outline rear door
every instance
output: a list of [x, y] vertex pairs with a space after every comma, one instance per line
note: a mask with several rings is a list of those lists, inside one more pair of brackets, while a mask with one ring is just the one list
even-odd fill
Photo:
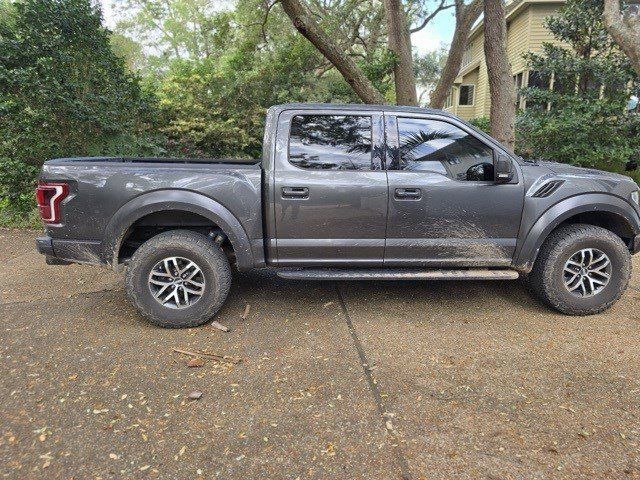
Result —
[[379, 266], [383, 264], [388, 195], [387, 177], [382, 161], [384, 138], [383, 118], [380, 112], [329, 110], [291, 110], [280, 113], [276, 142], [273, 201], [278, 265], [343, 265]]
[[494, 182], [493, 169], [494, 150], [498, 147], [462, 123], [449, 117], [429, 115], [398, 115], [385, 116], [388, 149], [389, 212], [384, 266], [507, 266], [511, 263], [516, 244], [522, 211], [524, 191], [517, 164], [513, 162], [515, 177], [510, 183], [500, 184]]

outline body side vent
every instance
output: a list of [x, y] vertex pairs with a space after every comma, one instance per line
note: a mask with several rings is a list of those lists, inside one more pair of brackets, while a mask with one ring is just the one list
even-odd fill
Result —
[[546, 182], [535, 191], [531, 196], [537, 198], [543, 198], [547, 197], [551, 195], [560, 188], [560, 187], [564, 182], [564, 180], [553, 180]]

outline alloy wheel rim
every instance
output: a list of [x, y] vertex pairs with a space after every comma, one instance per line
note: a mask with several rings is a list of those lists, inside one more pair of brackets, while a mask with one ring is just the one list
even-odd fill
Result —
[[174, 256], [165, 258], [156, 263], [149, 273], [148, 280], [149, 289], [154, 299], [166, 308], [181, 309], [191, 307], [203, 296], [206, 282], [201, 268], [193, 261], [183, 257]]
[[564, 285], [571, 294], [580, 298], [591, 297], [601, 292], [608, 284], [610, 280], [612, 268], [610, 258], [602, 251], [595, 248], [588, 248], [579, 250], [575, 253], [566, 261], [563, 271], [563, 277]]

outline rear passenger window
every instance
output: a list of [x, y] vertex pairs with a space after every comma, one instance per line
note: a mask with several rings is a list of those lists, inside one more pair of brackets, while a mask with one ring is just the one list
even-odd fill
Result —
[[289, 162], [296, 166], [305, 169], [322, 170], [372, 170], [376, 169], [372, 161], [372, 121], [370, 116], [338, 115], [297, 115], [292, 118], [289, 147]]
[[403, 118], [399, 117], [398, 121], [399, 139], [399, 154], [391, 168], [396, 170], [427, 171], [443, 174], [455, 180], [464, 181], [494, 181], [493, 158], [493, 149], [460, 128], [449, 123], [439, 120]]

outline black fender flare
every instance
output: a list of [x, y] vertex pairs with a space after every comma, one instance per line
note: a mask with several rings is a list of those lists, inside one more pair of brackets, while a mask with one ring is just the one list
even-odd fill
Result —
[[228, 209], [218, 202], [204, 195], [194, 192], [182, 190], [157, 190], [139, 196], [131, 200], [121, 207], [113, 216], [106, 227], [102, 251], [102, 259], [114, 268], [118, 269], [118, 256], [122, 242], [129, 229], [136, 221], [149, 214], [160, 211], [175, 210], [184, 211], [200, 215], [210, 220], [218, 226], [228, 238], [234, 250], [238, 269], [242, 271], [251, 269], [254, 264], [250, 241], [246, 232], [238, 220]]
[[518, 241], [519, 246], [514, 255], [514, 267], [521, 270], [530, 271], [538, 254], [540, 248], [548, 236], [559, 224], [576, 215], [588, 212], [605, 212], [615, 214], [624, 219], [635, 234], [640, 233], [640, 219], [630, 204], [621, 198], [611, 194], [598, 193], [583, 194], [564, 199], [550, 207], [539, 217], [528, 231]]

